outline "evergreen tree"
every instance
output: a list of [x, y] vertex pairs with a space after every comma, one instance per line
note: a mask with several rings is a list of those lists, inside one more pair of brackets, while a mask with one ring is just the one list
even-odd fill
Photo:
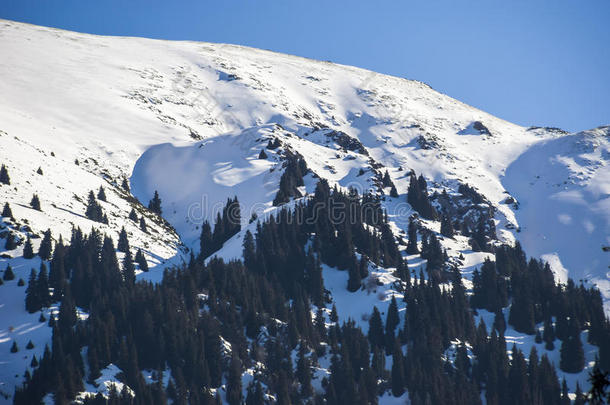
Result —
[[120, 232], [117, 244], [117, 250], [124, 253], [128, 251], [130, 248], [127, 233], [124, 227], [123, 226]]
[[13, 250], [17, 248], [17, 243], [15, 239], [15, 234], [14, 236], [13, 232], [9, 231], [7, 235], [5, 246], [5, 249], [8, 250]]
[[41, 263], [40, 268], [36, 282], [37, 298], [39, 303], [41, 307], [48, 307], [51, 303], [51, 297], [49, 291], [49, 283], [46, 266], [44, 263]]
[[121, 186], [125, 191], [130, 192], [130, 189], [128, 181], [126, 178], [123, 178]]
[[89, 219], [93, 221], [100, 222], [108, 222], [104, 220], [104, 214], [102, 208], [97, 201], [93, 192], [94, 191], [90, 191], [88, 195], [88, 201], [85, 213], [85, 216]]
[[153, 198], [149, 201], [148, 208], [151, 212], [155, 213], [160, 216], [162, 215], [161, 199], [160, 198], [157, 190], [155, 190]]
[[258, 156], [258, 159], [262, 159], [263, 160], [268, 158], [267, 154], [266, 154], [264, 149], [261, 149], [261, 150]]
[[133, 221], [134, 222], [138, 222], [138, 216], [133, 206], [129, 214], [129, 219]]
[[361, 280], [361, 275], [360, 270], [357, 259], [353, 257], [348, 268], [349, 276], [347, 287], [347, 291], [354, 292], [360, 289], [362, 281]]
[[129, 285], [133, 285], [135, 282], [135, 266], [134, 266], [130, 250], [128, 249], [125, 253], [123, 260], [123, 275], [125, 282]]
[[139, 226], [142, 232], [147, 233], [148, 233], [148, 231], [145, 219], [144, 220], [144, 216], [141, 216]]
[[370, 343], [372, 351], [376, 347], [384, 347], [385, 340], [384, 337], [384, 329], [383, 324], [380, 313], [376, 306], [374, 306], [372, 314], [369, 320], [369, 328], [368, 339]]
[[14, 280], [15, 276], [11, 266], [10, 267], [10, 263], [6, 268], [3, 275], [3, 280], [7, 281]]
[[41, 167], [39, 167], [36, 172], [38, 173], [36, 174], [43, 175], [43, 169], [42, 171]]
[[32, 209], [36, 210], [41, 211], [41, 206], [39, 198], [37, 194], [33, 194], [33, 196], [30, 202], [30, 205]]
[[16, 341], [14, 339], [13, 342], [11, 346], [10, 351], [11, 353], [15, 353], [19, 351], [19, 349]]
[[10, 185], [10, 179], [7, 168], [6, 167], [3, 163], [2, 166], [0, 168], [0, 182], [1, 184]]
[[32, 267], [28, 281], [28, 286], [26, 290], [25, 307], [29, 313], [33, 313], [40, 310], [42, 305], [41, 305], [38, 293], [37, 276], [36, 272]]
[[226, 394], [227, 402], [231, 405], [240, 405], [242, 400], [242, 385], [241, 380], [242, 368], [240, 358], [234, 353], [231, 360], [227, 382], [227, 390]]
[[394, 184], [392, 184], [390, 192], [390, 196], [393, 198], [398, 198], [398, 196], [399, 196], [396, 188]]
[[97, 194], [97, 198], [98, 200], [106, 202], [107, 201], [105, 191], [103, 187], [104, 186], [100, 186], [100, 187]]
[[139, 269], [144, 272], [148, 272], [149, 270], [148, 264], [146, 259], [141, 249], [139, 247], [136, 253], [135, 258], [135, 262], [139, 264]]
[[265, 405], [265, 400], [263, 390], [260, 382], [256, 379], [256, 384], [252, 383], [248, 386], [246, 402], [246, 405]]
[[404, 393], [405, 389], [404, 361], [402, 351], [399, 345], [397, 343], [394, 349], [392, 366], [391, 373], [391, 387], [392, 393], [395, 397], [399, 397]]
[[419, 251], [417, 243], [417, 232], [416, 225], [413, 219], [410, 219], [408, 229], [408, 238], [407, 253], [411, 255], [419, 253]]
[[48, 260], [51, 258], [52, 248], [51, 230], [49, 229], [43, 233], [43, 237], [41, 243], [39, 247], [38, 256], [43, 260]]
[[444, 214], [442, 217], [441, 222], [441, 226], [440, 231], [442, 235], [451, 238], [454, 236], [454, 231], [452, 223], [448, 215]]
[[11, 209], [8, 202], [6, 202], [3, 208], [1, 216], [4, 217], [13, 218], [12, 210]]
[[560, 351], [560, 367], [564, 372], [573, 373], [577, 373], [583, 370], [585, 361], [583, 348], [579, 332], [577, 335], [567, 337], [569, 338], [563, 340]]
[[30, 236], [28, 236], [24, 245], [23, 253], [23, 257], [26, 259], [32, 259], [34, 256], [33, 248]]

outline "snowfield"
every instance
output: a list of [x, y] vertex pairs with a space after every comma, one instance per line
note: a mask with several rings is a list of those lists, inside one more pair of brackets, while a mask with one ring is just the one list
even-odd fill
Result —
[[[97, 228], [116, 239], [123, 225], [128, 232], [132, 248], [143, 248], [152, 271], [138, 274], [139, 279], [160, 280], [163, 268], [187, 259], [191, 248], [196, 254], [202, 220], [212, 222], [228, 198], [239, 197], [244, 230], [225, 243], [218, 255], [227, 259], [241, 257], [241, 242], [252, 213], [271, 216], [286, 153], [300, 153], [311, 171], [305, 179], [304, 193], [312, 192], [319, 176], [335, 186], [378, 191], [375, 180], [388, 169], [400, 197], [385, 197], [384, 205], [397, 233], [406, 229], [411, 210], [406, 201], [410, 169], [425, 176], [432, 190], [455, 192], [459, 184], [469, 184], [486, 197], [496, 209], [495, 219], [499, 241], [511, 243], [519, 239], [528, 255], [547, 259], [560, 282], [568, 277], [593, 283], [601, 289], [606, 310], [610, 314], [610, 125], [569, 135], [551, 128], [525, 128], [500, 119], [437, 92], [421, 82], [384, 75], [361, 69], [233, 45], [95, 36], [0, 20], [0, 163], [7, 166], [12, 185], [0, 185], [0, 205], [10, 201], [15, 223], [4, 218], [1, 226], [11, 228], [21, 238], [52, 228], [54, 240], [69, 241], [72, 227]], [[27, 279], [31, 267], [38, 269], [41, 260], [20, 258], [23, 245], [9, 252], [0, 238], [0, 275], [10, 263], [18, 277], [0, 287], [0, 404], [13, 393], [34, 353], [38, 356], [50, 340], [50, 329], [23, 308], [25, 287], [16, 286], [19, 278]], [[366, 318], [375, 304], [385, 312], [393, 291], [391, 269], [374, 269], [382, 285], [376, 291], [346, 292], [347, 273], [324, 267], [324, 278], [343, 320], [350, 316], [367, 330]], [[465, 237], [441, 242], [451, 257], [465, 256], [461, 269], [467, 279], [489, 254], [472, 252]], [[88, 191], [96, 191], [103, 185], [109, 201], [100, 203], [110, 219], [107, 226], [84, 217]], [[166, 224], [157, 221], [133, 200], [133, 196], [146, 206], [156, 189], [160, 193]], [[133, 206], [145, 217], [149, 232], [144, 232], [128, 216]], [[260, 160], [259, 151], [276, 138], [282, 145]], [[585, 386], [587, 367], [579, 376], [567, 380], [573, 392], [577, 380]], [[34, 193], [39, 195], [43, 211], [31, 210], [29, 203]], [[528, 350], [534, 337], [510, 339]], [[21, 349], [15, 355], [8, 351], [14, 339]], [[130, 182], [131, 194], [120, 187], [124, 178]], [[420, 270], [416, 257], [408, 259], [412, 269]], [[103, 375], [112, 380], [117, 371], [110, 368]], [[36, 348], [27, 352], [24, 347], [31, 338]], [[595, 356], [587, 346], [587, 361]], [[98, 384], [108, 387], [103, 377]]]

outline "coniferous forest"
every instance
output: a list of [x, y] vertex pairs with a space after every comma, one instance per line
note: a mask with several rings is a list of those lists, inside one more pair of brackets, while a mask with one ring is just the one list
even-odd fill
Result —
[[[15, 389], [14, 404], [38, 404], [49, 393], [57, 404], [68, 404], [111, 363], [119, 367], [123, 390], [111, 389], [107, 399], [100, 394], [84, 398], [84, 404], [218, 404], [223, 396], [229, 404], [375, 404], [382, 395], [402, 396], [408, 390], [410, 404], [570, 404], [564, 381], [560, 381], [548, 357], [534, 348], [529, 354], [508, 346], [504, 333], [508, 326], [552, 345], [561, 344], [561, 370], [578, 373], [584, 366], [582, 331], [587, 330], [588, 343], [598, 346], [597, 370], [610, 370], [610, 325], [604, 314], [600, 291], [570, 282], [558, 286], [547, 263], [527, 257], [519, 245], [494, 247], [495, 260], [487, 260], [473, 275], [472, 293], [468, 293], [458, 269], [449, 262], [435, 235], [420, 231], [413, 220], [409, 223], [409, 249], [427, 260], [426, 272], [411, 270], [401, 254], [378, 196], [330, 188], [327, 182], [320, 179], [312, 197], [257, 223], [255, 234], [247, 231], [243, 239], [243, 260], [226, 262], [211, 255], [241, 229], [238, 197], [229, 200], [213, 227], [204, 222], [201, 234], [201, 253], [183, 266], [165, 270], [162, 283], [135, 282], [135, 264], [126, 233], [122, 230], [118, 243], [94, 230], [87, 234], [75, 228], [68, 244], [61, 240], [53, 246], [48, 232], [38, 254], [50, 262], [29, 274], [25, 305], [30, 313], [57, 302], [60, 312], [46, 321], [53, 331], [52, 343], [26, 374], [23, 386]], [[395, 268], [395, 286], [403, 298], [392, 297], [386, 315], [371, 307], [367, 334], [352, 319], [339, 320], [337, 309], [332, 304], [322, 276], [324, 264], [348, 275], [345, 289], [352, 292], [363, 289], [371, 265]], [[412, 176], [413, 204], [422, 204], [429, 216], [436, 216], [421, 181]], [[478, 311], [494, 313], [493, 325], [478, 319]], [[161, 214], [161, 201], [157, 193], [149, 206]], [[588, 395], [579, 389], [573, 403], [583, 404]], [[142, 370], [153, 370], [154, 381], [145, 381]], [[244, 388], [242, 376], [247, 369], [251, 378]], [[86, 320], [77, 317], [77, 308], [89, 314]], [[327, 363], [327, 374], [318, 373], [321, 363]], [[117, 250], [126, 254], [119, 263]]]

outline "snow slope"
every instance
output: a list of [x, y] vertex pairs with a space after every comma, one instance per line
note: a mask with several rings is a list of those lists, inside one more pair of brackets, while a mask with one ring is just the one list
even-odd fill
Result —
[[[68, 238], [73, 225], [89, 230], [94, 225], [115, 237], [125, 225], [132, 246], [144, 248], [152, 265], [151, 272], [137, 277], [158, 280], [162, 266], [181, 261], [186, 253], [181, 244], [196, 249], [199, 227], [204, 218], [212, 221], [228, 197], [239, 196], [244, 226], [253, 212], [270, 214], [281, 174], [283, 153], [290, 150], [303, 156], [312, 172], [306, 179], [306, 191], [312, 191], [316, 175], [343, 187], [376, 188], [375, 178], [387, 168], [400, 196], [384, 202], [397, 232], [405, 229], [411, 209], [406, 202], [409, 169], [425, 175], [432, 189], [455, 191], [461, 182], [473, 186], [495, 206], [498, 236], [501, 241], [521, 240], [528, 255], [543, 255], [559, 277], [586, 278], [600, 287], [610, 311], [610, 254], [601, 248], [610, 245], [609, 127], [573, 134], [543, 128], [529, 129], [509, 123], [437, 92], [422, 83], [360, 69], [233, 45], [95, 36], [0, 20], [0, 162], [8, 167], [12, 185], [0, 187], [0, 204], [10, 201], [21, 237], [53, 227], [53, 238]], [[23, 308], [23, 291], [8, 285], [0, 286], [0, 364], [14, 363], [25, 369], [8, 350], [11, 340], [32, 321]], [[145, 204], [157, 189], [163, 201], [164, 215], [177, 233], [145, 213], [151, 232], [144, 233], [126, 218], [134, 202], [120, 187], [123, 178], [130, 180], [132, 194]], [[111, 219], [106, 227], [83, 217], [87, 192], [105, 186], [109, 203], [101, 203]], [[462, 269], [467, 277], [486, 255], [469, 251], [465, 240], [443, 242], [453, 256], [465, 255]], [[0, 260], [0, 272], [9, 262], [22, 266], [17, 277], [24, 277], [37, 263], [22, 262], [19, 248]], [[219, 255], [229, 258], [240, 256], [242, 232], [226, 243]], [[0, 383], [9, 384], [8, 393], [15, 381], [13, 368], [0, 367]], [[260, 160], [257, 154], [273, 137], [283, 145]], [[31, 210], [28, 205], [34, 191], [41, 196], [42, 212]], [[37, 348], [43, 347], [49, 331], [37, 339]], [[381, 270], [387, 291], [392, 278]], [[511, 195], [520, 205], [504, 203]], [[335, 285], [338, 300], [346, 301]], [[387, 305], [387, 295], [376, 300]], [[45, 175], [35, 174], [40, 165]]]

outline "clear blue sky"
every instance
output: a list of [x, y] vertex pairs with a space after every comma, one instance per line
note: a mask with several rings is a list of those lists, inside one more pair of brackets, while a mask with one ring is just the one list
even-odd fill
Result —
[[423, 81], [440, 91], [498, 116], [522, 125], [557, 126], [572, 131], [610, 124], [610, 0], [539, 0], [521, 1], [478, 0], [474, 1], [338, 0], [219, 0], [212, 2], [201, 0], [164, 1], [150, 0], [63, 0], [0, 0], [0, 17], [8, 19], [96, 34], [138, 36], [168, 39], [185, 39], [239, 44], [362, 67], [389, 74]]

